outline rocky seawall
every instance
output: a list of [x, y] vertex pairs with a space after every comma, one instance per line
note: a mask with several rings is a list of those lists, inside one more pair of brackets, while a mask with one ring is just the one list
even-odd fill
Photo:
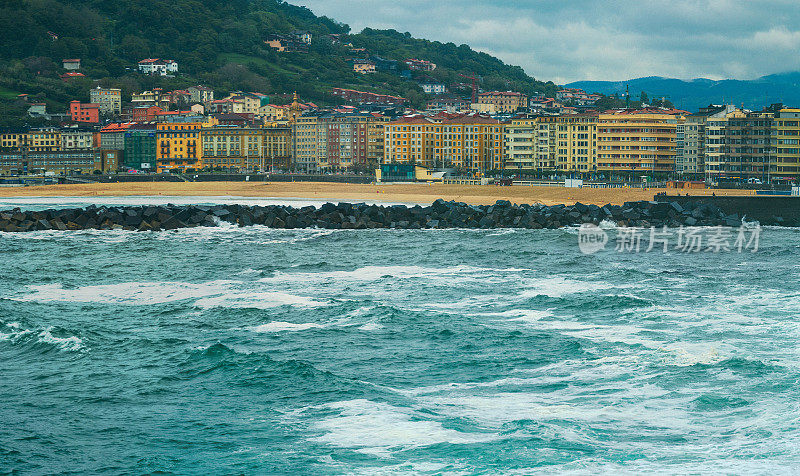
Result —
[[[379, 228], [412, 229], [435, 228], [516, 228], [539, 229], [608, 221], [621, 226], [651, 227], [708, 226], [739, 226], [745, 217], [724, 211], [713, 204], [698, 201], [668, 202], [643, 201], [627, 202], [622, 206], [615, 205], [597, 206], [578, 203], [570, 206], [518, 205], [502, 200], [491, 206], [478, 206], [457, 202], [446, 202], [440, 199], [429, 206], [385, 206], [344, 203], [327, 203], [318, 208], [314, 207], [219, 205], [210, 206], [192, 205], [87, 207], [36, 211], [26, 211], [18, 209], [0, 211], [0, 232], [23, 232], [39, 230], [55, 230], [116, 229], [145, 231], [166, 230], [203, 226], [216, 226], [223, 222], [244, 226], [263, 225], [272, 228], [372, 229]], [[776, 217], [775, 222], [761, 225], [798, 226], [797, 220]]]

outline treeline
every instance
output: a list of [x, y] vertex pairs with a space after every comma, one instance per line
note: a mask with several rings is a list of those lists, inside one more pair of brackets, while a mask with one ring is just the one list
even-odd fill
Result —
[[[307, 8], [276, 0], [4, 0], [0, 5], [0, 97], [6, 101], [18, 93], [29, 93], [34, 100], [45, 101], [57, 110], [73, 99], [88, 100], [88, 88], [98, 83], [108, 87], [121, 87], [126, 96], [135, 91], [157, 87], [172, 89], [200, 83], [209, 85], [222, 93], [240, 89], [274, 94], [296, 91], [305, 99], [327, 104], [337, 101], [328, 93], [332, 87], [352, 87], [405, 96], [416, 106], [422, 106], [427, 98], [414, 81], [402, 78], [397, 73], [357, 74], [352, 71], [348, 48], [326, 41], [330, 34], [349, 34], [350, 27], [327, 17], [318, 17]], [[430, 75], [448, 84], [470, 81], [459, 77], [459, 73], [479, 75], [483, 89], [509, 89], [531, 94], [538, 92], [553, 93], [555, 84], [536, 81], [519, 68], [468, 47], [413, 38], [407, 33], [367, 29], [360, 33], [342, 38], [383, 57], [400, 61], [412, 57], [433, 61], [440, 67]], [[285, 34], [296, 30], [309, 31], [315, 37], [308, 53], [277, 53], [263, 43], [270, 34]], [[180, 72], [177, 78], [148, 78], [136, 73], [136, 63], [147, 56], [178, 60]], [[63, 58], [81, 58], [82, 71], [89, 79], [65, 83], [58, 78]]]

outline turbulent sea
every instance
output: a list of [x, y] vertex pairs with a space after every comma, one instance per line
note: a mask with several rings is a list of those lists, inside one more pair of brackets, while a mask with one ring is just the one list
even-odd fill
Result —
[[[617, 253], [611, 249], [587, 256], [578, 251], [576, 230], [277, 230], [225, 226], [161, 232], [89, 231], [0, 234], [0, 473], [141, 474], [156, 472], [184, 474], [593, 474], [600, 473], [787, 474], [800, 472], [800, 230], [765, 228], [757, 253]], [[54, 200], [0, 201], [0, 207], [48, 208]]]

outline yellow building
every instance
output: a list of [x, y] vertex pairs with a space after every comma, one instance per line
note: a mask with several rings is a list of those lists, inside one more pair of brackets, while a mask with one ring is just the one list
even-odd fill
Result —
[[417, 116], [408, 116], [386, 124], [384, 138], [384, 163], [405, 163], [421, 165], [427, 167], [454, 167], [466, 172], [479, 173], [503, 169], [503, 146], [502, 133], [503, 125], [498, 121], [486, 116], [471, 114], [455, 114], [441, 113], [433, 117]]
[[384, 150], [383, 163], [387, 164], [392, 163], [414, 164], [426, 167], [440, 167], [444, 166], [442, 125], [440, 115], [435, 118], [419, 115], [406, 116], [386, 124], [384, 128]]
[[182, 171], [189, 169], [197, 170], [203, 168], [201, 138], [200, 133], [205, 123], [194, 122], [190, 123], [157, 123], [156, 128], [156, 150], [157, 172], [165, 172], [173, 170]]
[[557, 132], [559, 120], [559, 116], [541, 116], [536, 119], [534, 134], [534, 149], [535, 167], [538, 172], [543, 173], [551, 173], [557, 170]]
[[0, 147], [8, 150], [13, 149], [17, 149], [21, 146], [19, 145], [24, 142], [25, 133], [2, 133], [0, 136]]
[[271, 104], [260, 106], [257, 115], [263, 118], [265, 124], [270, 123], [283, 123], [288, 122], [288, 106], [284, 106]]
[[662, 176], [674, 171], [676, 152], [676, 132], [678, 117], [683, 111], [660, 109], [645, 109], [641, 110], [622, 110], [599, 115], [597, 129], [597, 171], [610, 174], [638, 174], [647, 175], [658, 174]]
[[357, 73], [361, 74], [376, 73], [376, 66], [374, 62], [367, 60], [354, 60], [353, 65], [353, 71]]
[[507, 91], [493, 91], [479, 94], [477, 98], [477, 104], [482, 105], [493, 105], [496, 113], [513, 113], [520, 109], [526, 109], [528, 106], [528, 98], [523, 94], [517, 92]]
[[61, 140], [60, 139], [60, 131], [56, 129], [40, 129], [36, 130], [32, 130], [20, 137], [19, 147], [31, 152], [36, 151], [56, 151], [60, 149]]
[[561, 172], [572, 173], [593, 173], [597, 167], [597, 132], [598, 114], [574, 114], [572, 115], [563, 115], [558, 117], [557, 132], [556, 168]]
[[[772, 179], [777, 177], [796, 178], [800, 175], [800, 108], [784, 108], [775, 114], [774, 123], [775, 151], [774, 160], [769, 166], [769, 173]], [[752, 141], [753, 148], [765, 147], [757, 139]]]

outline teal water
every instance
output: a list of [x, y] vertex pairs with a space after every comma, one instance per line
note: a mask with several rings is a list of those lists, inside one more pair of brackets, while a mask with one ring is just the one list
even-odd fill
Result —
[[371, 474], [700, 473], [776, 474], [800, 471], [800, 259], [800, 230], [764, 229], [758, 253], [624, 254], [607, 251], [589, 256], [579, 253], [575, 230], [279, 230], [227, 227], [148, 233], [113, 231], [45, 232], [0, 235], [0, 472], [92, 474], [231, 474]]

